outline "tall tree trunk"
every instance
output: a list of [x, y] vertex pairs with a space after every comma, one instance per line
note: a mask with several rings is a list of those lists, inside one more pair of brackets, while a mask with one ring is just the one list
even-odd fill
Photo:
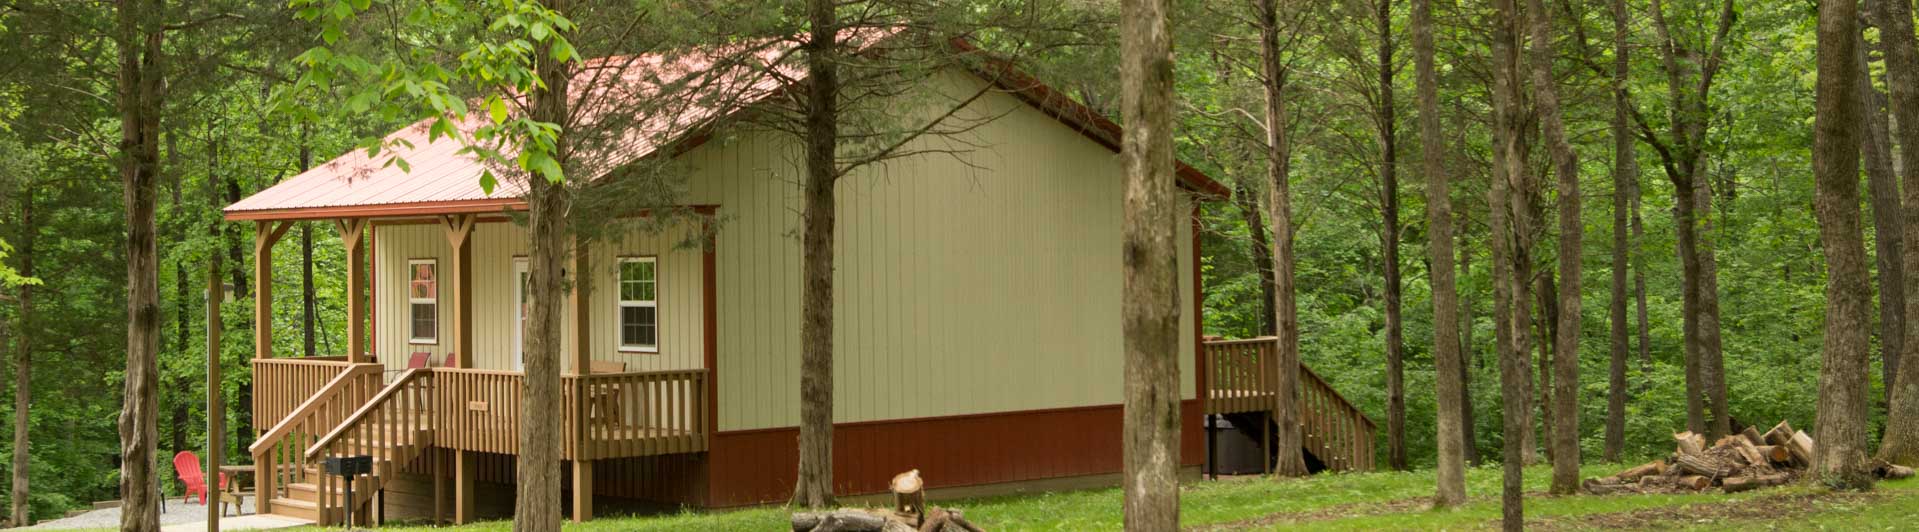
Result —
[[834, 324], [833, 272], [835, 247], [833, 237], [836, 215], [835, 183], [838, 177], [837, 157], [839, 76], [837, 63], [839, 22], [833, 0], [809, 0], [811, 36], [804, 46], [809, 74], [804, 121], [807, 134], [804, 143], [806, 174], [804, 184], [802, 298], [804, 310], [801, 334], [801, 412], [798, 473], [792, 503], [799, 507], [820, 508], [834, 505], [832, 456], [834, 384], [833, 379], [834, 349], [832, 335]]
[[[16, 526], [30, 526], [30, 416], [31, 394], [32, 338], [36, 330], [33, 321], [34, 285], [21, 285], [18, 299], [16, 359], [14, 370], [14, 423], [11, 492], [11, 522]], [[23, 187], [22, 199], [19, 273], [27, 278], [35, 275], [36, 238], [38, 227], [34, 214], [34, 189], [30, 184]]]
[[1537, 406], [1539, 437], [1531, 443], [1543, 443], [1545, 457], [1550, 462], [1556, 450], [1553, 446], [1555, 413], [1552, 407], [1554, 394], [1552, 367], [1552, 355], [1557, 338], [1558, 322], [1558, 294], [1553, 271], [1544, 271], [1537, 274], [1537, 287], [1535, 291], [1539, 312], [1535, 320], [1538, 340], [1535, 363], [1537, 378], [1534, 382], [1532, 398]]
[[[300, 222], [300, 237], [302, 268], [302, 306], [303, 354], [307, 357], [317, 356], [316, 341], [316, 328], [317, 300], [314, 279], [313, 245], [310, 223]], [[299, 171], [303, 173], [312, 166], [312, 153], [310, 145], [310, 126], [302, 123], [300, 133], [300, 144], [298, 150], [298, 159]]]
[[1382, 255], [1385, 292], [1386, 343], [1388, 395], [1388, 430], [1389, 464], [1395, 470], [1406, 470], [1408, 466], [1405, 444], [1404, 351], [1402, 316], [1402, 289], [1399, 254], [1399, 239], [1398, 186], [1396, 168], [1396, 135], [1393, 74], [1392, 0], [1377, 0], [1375, 22], [1378, 26], [1378, 51], [1380, 89], [1377, 112], [1379, 144], [1381, 151], [1381, 184], [1380, 195], [1382, 218]]
[[1624, 445], [1625, 410], [1627, 395], [1627, 368], [1630, 349], [1627, 310], [1627, 284], [1629, 265], [1629, 203], [1637, 170], [1635, 142], [1630, 129], [1627, 85], [1630, 72], [1630, 49], [1625, 42], [1629, 32], [1629, 17], [1624, 0], [1612, 0], [1610, 4], [1614, 24], [1613, 115], [1610, 127], [1614, 147], [1613, 156], [1612, 249], [1610, 297], [1609, 303], [1610, 355], [1608, 407], [1604, 438], [1603, 461], [1617, 464]]
[[1295, 257], [1289, 175], [1290, 165], [1290, 149], [1286, 126], [1286, 102], [1282, 92], [1287, 74], [1281, 59], [1278, 12], [1275, 0], [1259, 0], [1257, 4], [1257, 23], [1260, 27], [1262, 64], [1268, 165], [1268, 187], [1271, 228], [1275, 240], [1274, 261], [1279, 343], [1275, 359], [1276, 383], [1273, 442], [1278, 452], [1275, 462], [1275, 471], [1279, 477], [1303, 476], [1306, 472], [1302, 453], [1303, 445], [1296, 402], [1299, 373], [1297, 298], [1295, 287]]
[[1650, 331], [1645, 259], [1639, 247], [1645, 242], [1643, 217], [1641, 213], [1641, 202], [1642, 194], [1637, 166], [1635, 164], [1631, 176], [1629, 206], [1631, 219], [1633, 255], [1632, 262], [1635, 308], [1635, 319], [1637, 331], [1638, 349], [1642, 376], [1651, 374], [1652, 359], [1650, 349]]
[[1513, 215], [1526, 209], [1513, 209], [1515, 201], [1512, 185], [1526, 169], [1519, 151], [1523, 142], [1518, 106], [1517, 76], [1518, 62], [1516, 12], [1513, 0], [1494, 0], [1496, 13], [1492, 21], [1491, 52], [1493, 67], [1492, 96], [1495, 119], [1493, 134], [1496, 158], [1493, 183], [1488, 192], [1491, 220], [1495, 293], [1494, 310], [1497, 322], [1495, 333], [1500, 365], [1503, 431], [1502, 529], [1509, 531], [1523, 530], [1523, 466], [1527, 454], [1523, 446], [1530, 408], [1525, 382], [1529, 372], [1527, 350], [1521, 337], [1527, 327], [1528, 312], [1523, 309], [1525, 279], [1519, 276], [1518, 265], [1528, 261], [1515, 259], [1519, 240]]
[[[531, 299], [522, 344], [525, 396], [521, 406], [514, 528], [518, 531], [559, 531], [562, 519], [561, 500], [562, 385], [561, 370], [565, 330], [563, 323], [569, 282], [565, 273], [570, 255], [576, 249], [566, 222], [572, 205], [572, 188], [537, 172], [526, 172], [528, 216], [528, 290]], [[531, 93], [527, 116], [537, 121], [560, 126], [552, 154], [563, 170], [571, 170], [567, 141], [570, 70], [564, 62], [552, 59], [550, 39], [537, 45], [534, 67], [544, 87]], [[574, 272], [571, 290], [588, 290], [589, 272]], [[564, 13], [565, 0], [547, 0], [548, 8]]]
[[1891, 405], [1900, 354], [1903, 350], [1905, 299], [1902, 256], [1903, 211], [1899, 194], [1899, 186], [1892, 159], [1893, 146], [1885, 106], [1885, 96], [1874, 87], [1870, 74], [1868, 54], [1862, 26], [1854, 46], [1855, 71], [1860, 77], [1856, 84], [1867, 129], [1861, 137], [1860, 151], [1868, 180], [1874, 228], [1875, 259], [1878, 272], [1881, 358], [1886, 406]]
[[[1706, 154], [1704, 138], [1710, 113], [1707, 99], [1730, 26], [1736, 17], [1731, 0], [1723, 0], [1711, 48], [1703, 53], [1681, 48], [1667, 24], [1661, 0], [1651, 1], [1652, 24], [1659, 35], [1662, 64], [1667, 76], [1670, 135], [1673, 144], [1670, 152], [1662, 151], [1668, 178], [1672, 182], [1677, 253], [1681, 257], [1687, 388], [1688, 429], [1715, 439], [1731, 431], [1724, 383], [1716, 268], [1708, 221], [1712, 198], [1705, 172]], [[1689, 88], [1686, 83], [1688, 68], [1698, 68], [1698, 83]]]
[[[1904, 210], [1903, 241], [1911, 244], [1904, 247], [1902, 257], [1903, 271], [1915, 273], [1904, 277], [1904, 293], [1919, 296], [1919, 37], [1914, 36], [1912, 5], [1897, 1], [1873, 2], [1885, 53], [1887, 84], [1890, 95], [1890, 107], [1896, 129], [1903, 203], [1914, 208]], [[1919, 465], [1919, 364], [1899, 364], [1888, 410], [1888, 419], [1878, 454], [1879, 458], [1905, 465]], [[1919, 297], [1907, 297], [1903, 316], [1919, 316]], [[1919, 320], [1906, 320], [1905, 338], [1919, 339]], [[1907, 361], [1919, 360], [1913, 356], [1919, 342], [1907, 342], [1907, 351], [1899, 357]]]
[[1582, 312], [1581, 289], [1583, 227], [1581, 223], [1582, 205], [1578, 171], [1579, 162], [1566, 135], [1552, 65], [1553, 57], [1551, 15], [1540, 0], [1529, 0], [1532, 39], [1531, 62], [1535, 100], [1545, 142], [1557, 180], [1559, 234], [1557, 257], [1559, 284], [1552, 363], [1551, 438], [1553, 472], [1551, 493], [1564, 495], [1576, 493], [1579, 485], [1580, 452], [1578, 423], [1579, 351]]
[[159, 172], [158, 135], [163, 93], [162, 41], [164, 34], [159, 21], [165, 7], [163, 0], [119, 0], [116, 5], [119, 63], [116, 105], [122, 130], [117, 161], [124, 189], [127, 269], [127, 344], [123, 405], [118, 421], [122, 463], [119, 488], [122, 496], [121, 530], [143, 532], [158, 530], [158, 501], [156, 466], [159, 313], [155, 213]]
[[[246, 293], [243, 287], [248, 286], [246, 258], [241, 236], [238, 231], [224, 230], [227, 255], [227, 261], [231, 266], [229, 271], [236, 294], [242, 295]], [[239, 202], [243, 197], [238, 179], [230, 175], [219, 179], [224, 185], [226, 196], [225, 202], [229, 205]], [[210, 150], [209, 173], [220, 173], [218, 166], [219, 143], [217, 141]]]
[[1823, 366], [1820, 374], [1813, 470], [1823, 483], [1836, 488], [1863, 489], [1871, 487], [1867, 437], [1870, 297], [1860, 219], [1858, 185], [1860, 140], [1858, 124], [1861, 107], [1855, 47], [1857, 41], [1856, 0], [1824, 0], [1819, 12], [1813, 163], [1816, 189], [1815, 204], [1828, 269], [1826, 323], [1823, 344]]
[[1244, 181], [1251, 178], [1236, 180], [1233, 202], [1248, 230], [1252, 243], [1253, 261], [1260, 284], [1262, 317], [1261, 335], [1272, 336], [1277, 334], [1277, 308], [1272, 246], [1264, 216], [1261, 212], [1259, 202], [1253, 191]]
[[1461, 422], [1463, 415], [1463, 374], [1458, 328], [1450, 325], [1458, 323], [1458, 296], [1455, 279], [1451, 205], [1440, 120], [1437, 109], [1437, 80], [1430, 0], [1413, 0], [1411, 23], [1414, 45], [1421, 165], [1425, 180], [1433, 313], [1433, 345], [1436, 379], [1437, 470], [1434, 503], [1435, 507], [1453, 507], [1465, 502], [1464, 469], [1465, 431]]
[[[1483, 462], [1476, 445], [1476, 429], [1473, 397], [1471, 393], [1472, 369], [1478, 366], [1480, 360], [1474, 339], [1474, 326], [1472, 290], [1455, 290], [1460, 300], [1459, 305], [1460, 352], [1461, 362], [1457, 368], [1459, 388], [1458, 392], [1461, 430], [1463, 440], [1462, 451], [1472, 467], [1478, 467]], [[1470, 228], [1466, 209], [1461, 209], [1456, 226], [1457, 230], [1459, 270], [1461, 276], [1470, 276], [1472, 271], [1471, 265], [1472, 251], [1469, 238]]]
[[1173, 67], [1172, 43], [1168, 19], [1170, 0], [1128, 0], [1122, 3], [1121, 49], [1122, 111], [1124, 126], [1121, 161], [1127, 180], [1123, 200], [1123, 288], [1122, 317], [1125, 356], [1124, 455], [1124, 520], [1127, 530], [1176, 530], [1179, 522], [1179, 321], [1180, 317], [1175, 230], [1180, 216], [1179, 199], [1173, 181], [1174, 164], [1172, 131]]

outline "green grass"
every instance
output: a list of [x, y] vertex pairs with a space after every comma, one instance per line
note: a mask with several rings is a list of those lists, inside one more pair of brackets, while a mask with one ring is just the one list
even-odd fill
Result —
[[[1499, 494], [1500, 472], [1495, 466], [1468, 470], [1469, 503], [1457, 509], [1436, 511], [1427, 508], [1433, 482], [1431, 471], [1325, 475], [1299, 480], [1242, 478], [1192, 484], [1182, 492], [1182, 521], [1187, 528], [1218, 525], [1230, 528], [1304, 530], [1459, 530], [1492, 528], [1500, 517]], [[1641, 521], [1625, 521], [1630, 527], [1723, 529], [1727, 524], [1836, 530], [1888, 530], [1908, 516], [1919, 515], [1919, 481], [1882, 482], [1874, 492], [1863, 495], [1832, 494], [1813, 486], [1793, 486], [1736, 494], [1639, 495], [1548, 497], [1538, 492], [1526, 498], [1526, 517], [1533, 528], [1588, 529], [1599, 525], [1590, 520], [1639, 516]], [[1121, 495], [1117, 489], [1093, 490], [933, 502], [937, 505], [964, 509], [969, 519], [989, 530], [1119, 530]], [[784, 530], [789, 511], [778, 506], [719, 512], [687, 512], [663, 516], [599, 519], [567, 529], [587, 531], [713, 530]], [[1528, 468], [1526, 482], [1529, 490], [1543, 490], [1548, 481], [1549, 468]], [[510, 522], [488, 522], [450, 529], [463, 532], [510, 531]], [[1620, 469], [1613, 465], [1586, 466], [1585, 476], [1600, 476]], [[388, 530], [415, 531], [448, 529], [394, 527]]]

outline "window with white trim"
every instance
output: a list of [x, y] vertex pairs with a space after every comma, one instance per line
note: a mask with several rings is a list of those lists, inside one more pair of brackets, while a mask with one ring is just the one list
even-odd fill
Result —
[[408, 261], [409, 279], [408, 294], [410, 331], [408, 342], [418, 344], [432, 344], [437, 342], [437, 265], [434, 259], [417, 259]]
[[657, 284], [657, 263], [655, 257], [621, 257], [619, 261], [619, 325], [620, 351], [657, 352], [658, 345]]

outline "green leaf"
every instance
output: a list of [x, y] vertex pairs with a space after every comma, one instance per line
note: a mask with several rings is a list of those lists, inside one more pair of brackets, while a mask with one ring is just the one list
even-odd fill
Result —
[[540, 175], [552, 182], [557, 183], [564, 181], [563, 172], [559, 164], [547, 153], [535, 151], [527, 153], [522, 162], [523, 168]]
[[480, 180], [480, 184], [485, 194], [490, 196], [493, 192], [497, 185], [497, 180], [490, 170], [483, 170]]
[[552, 43], [551, 54], [552, 59], [563, 63], [573, 61], [577, 56], [577, 52], [571, 44], [564, 38], [558, 38]]
[[507, 107], [501, 98], [497, 95], [491, 95], [487, 97], [487, 102], [489, 115], [494, 124], [498, 124], [502, 123], [508, 118], [508, 111]]

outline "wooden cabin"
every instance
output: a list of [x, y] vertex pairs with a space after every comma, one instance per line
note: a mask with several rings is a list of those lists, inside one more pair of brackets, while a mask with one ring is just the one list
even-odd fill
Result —
[[[985, 90], [964, 112], [995, 118], [963, 133], [970, 153], [918, 155], [865, 167], [840, 181], [836, 285], [835, 491], [843, 495], [882, 492], [893, 474], [919, 468], [930, 489], [972, 487], [971, 492], [1116, 483], [1121, 466], [1121, 176], [1117, 125], [1014, 69], [957, 62], [916, 87], [948, 99]], [[258, 440], [251, 450], [263, 512], [337, 523], [348, 506], [390, 518], [478, 519], [510, 514], [523, 386], [520, 326], [527, 232], [510, 214], [525, 208], [512, 182], [489, 194], [478, 185], [479, 165], [417, 125], [392, 133], [411, 172], [357, 149], [227, 207], [226, 219], [255, 224], [257, 234], [252, 412]], [[568, 296], [563, 362], [565, 493], [575, 519], [591, 518], [595, 504], [724, 507], [785, 501], [795, 481], [799, 414], [800, 244], [799, 142], [790, 135], [725, 119], [740, 110], [723, 108], [627, 157], [672, 157], [683, 171], [685, 222], [587, 244], [568, 264], [587, 275], [585, 296]], [[329, 220], [346, 240], [349, 341], [344, 355], [320, 358], [274, 358], [272, 255], [292, 221]], [[1178, 232], [1182, 348], [1183, 464], [1196, 470], [1204, 458], [1202, 412], [1259, 411], [1262, 359], [1239, 343], [1202, 348], [1196, 217]], [[357, 482], [350, 500], [339, 480], [320, 474], [324, 458], [373, 455], [376, 474]], [[1199, 171], [1180, 165], [1181, 203], [1189, 209], [1229, 191]], [[1205, 407], [1208, 369], [1236, 380], [1235, 403]], [[1370, 464], [1370, 422], [1353, 410], [1346, 442]]]

